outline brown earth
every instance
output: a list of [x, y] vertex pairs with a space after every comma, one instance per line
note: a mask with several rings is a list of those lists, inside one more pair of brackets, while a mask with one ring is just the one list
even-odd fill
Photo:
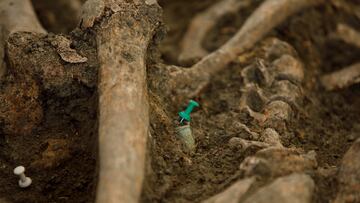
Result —
[[[211, 85], [196, 99], [202, 106], [193, 113], [192, 126], [197, 144], [197, 151], [191, 155], [182, 152], [180, 143], [175, 137], [175, 125], [177, 114], [186, 104], [174, 104], [151, 85], [153, 80], [158, 80], [156, 73], [158, 68], [154, 62], [161, 61], [168, 64], [178, 64], [179, 44], [189, 22], [193, 16], [215, 2], [214, 0], [195, 1], [189, 0], [164, 0], [159, 2], [164, 9], [164, 23], [168, 31], [160, 46], [161, 59], [155, 57], [159, 56], [156, 49], [148, 49], [152, 58], [148, 62], [151, 132], [149, 142], [147, 174], [143, 189], [142, 202], [199, 202], [219, 192], [244, 175], [239, 170], [240, 163], [249, 155], [254, 154], [255, 148], [242, 153], [228, 146], [229, 139], [235, 136], [245, 138], [249, 135], [237, 128], [236, 122], [246, 124], [253, 132], [261, 132], [262, 126], [239, 109], [243, 79], [240, 71], [261, 55], [254, 49], [230, 65], [213, 79]], [[94, 202], [95, 191], [97, 179], [97, 64], [92, 64], [90, 59], [86, 66], [79, 65], [79, 70], [64, 70], [65, 73], [75, 74], [76, 79], [66, 82], [58, 87], [59, 92], [53, 92], [43, 88], [45, 81], [38, 79], [24, 79], [24, 87], [34, 85], [33, 91], [24, 93], [19, 90], [5, 93], [6, 97], [0, 97], [2, 115], [6, 115], [6, 111], [18, 111], [25, 109], [25, 113], [29, 115], [29, 120], [19, 121], [22, 117], [10, 118], [0, 115], [0, 185], [0, 196], [14, 202]], [[328, 202], [336, 197], [337, 189], [336, 173], [323, 172], [338, 167], [344, 154], [360, 133], [360, 85], [355, 85], [347, 89], [331, 92], [324, 91], [317, 78], [322, 75], [359, 61], [360, 49], [330, 37], [337, 23], [344, 22], [360, 30], [360, 21], [351, 15], [330, 5], [324, 7], [309, 9], [291, 18], [271, 33], [269, 37], [276, 37], [287, 42], [295, 48], [305, 66], [305, 79], [302, 85], [304, 97], [295, 120], [288, 125], [288, 129], [282, 137], [285, 147], [297, 147], [306, 151], [315, 150], [317, 154], [318, 170], [308, 172], [315, 180], [316, 190], [313, 202]], [[254, 1], [254, 6], [247, 10], [224, 17], [202, 43], [210, 51], [215, 49], [232, 36], [260, 1]], [[90, 33], [80, 33], [76, 31], [71, 34], [74, 43], [73, 48], [95, 58], [95, 53], [86, 53], [94, 47], [91, 41], [85, 40]], [[30, 188], [22, 190], [17, 187], [17, 179], [11, 171], [18, 165], [27, 166], [26, 174], [33, 178], [33, 184]], [[47, 37], [39, 37], [27, 51], [33, 52], [34, 59], [24, 59], [23, 65], [29, 60], [34, 60], [45, 50], [38, 50], [46, 46], [46, 51], [54, 51], [53, 47], [47, 44]], [[57, 29], [48, 24], [50, 30], [57, 32], [69, 31], [68, 19], [64, 19]], [[1, 84], [0, 89], [15, 83], [18, 78], [9, 77]], [[34, 73], [36, 78], [53, 74], [40, 71]], [[51, 22], [46, 15], [40, 15], [41, 22]], [[28, 125], [37, 126], [30, 132], [26, 131]], [[39, 14], [42, 5], [34, 3]], [[9, 125], [6, 119], [12, 119], [14, 125]], [[5, 101], [15, 106], [4, 106]], [[76, 91], [71, 89], [72, 85], [77, 85]], [[36, 98], [36, 104], [31, 98]]]

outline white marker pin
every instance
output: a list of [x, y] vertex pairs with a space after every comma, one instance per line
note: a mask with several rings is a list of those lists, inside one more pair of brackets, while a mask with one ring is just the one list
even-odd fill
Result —
[[14, 169], [14, 174], [18, 176], [19, 176], [20, 179], [18, 183], [21, 188], [25, 188], [30, 186], [32, 182], [31, 178], [25, 176], [25, 167], [21, 166], [19, 166]]

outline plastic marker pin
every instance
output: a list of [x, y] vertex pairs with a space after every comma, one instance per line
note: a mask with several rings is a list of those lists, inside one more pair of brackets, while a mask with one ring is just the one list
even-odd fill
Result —
[[14, 174], [18, 176], [19, 176], [20, 180], [19, 179], [18, 183], [21, 188], [25, 188], [30, 186], [32, 182], [31, 178], [25, 176], [25, 168], [23, 166], [19, 166], [14, 169]]
[[193, 110], [195, 107], [199, 107], [199, 105], [196, 101], [192, 100], [190, 100], [189, 104], [186, 109], [187, 110], [179, 112], [179, 115], [181, 119], [180, 122], [181, 123], [185, 120], [189, 122], [191, 121], [191, 119], [190, 115]]

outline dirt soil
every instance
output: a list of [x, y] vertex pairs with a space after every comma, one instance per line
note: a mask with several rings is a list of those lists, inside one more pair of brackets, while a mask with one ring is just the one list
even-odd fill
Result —
[[[164, 23], [168, 31], [157, 52], [150, 55], [162, 57], [149, 60], [148, 71], [150, 106], [150, 126], [151, 134], [148, 144], [148, 161], [142, 197], [142, 202], [169, 202], [173, 203], [198, 202], [214, 195], [245, 175], [239, 171], [239, 165], [246, 157], [255, 153], [257, 149], [251, 149], [243, 153], [229, 147], [228, 142], [232, 137], [249, 138], [246, 132], [239, 130], [237, 123], [243, 123], [255, 132], [261, 132], [263, 127], [240, 109], [241, 88], [244, 82], [240, 71], [259, 57], [256, 49], [249, 51], [249, 57], [240, 57], [215, 77], [209, 87], [196, 100], [202, 105], [193, 113], [191, 124], [197, 145], [196, 153], [192, 154], [183, 153], [181, 143], [174, 137], [177, 115], [187, 104], [174, 104], [151, 85], [152, 80], [159, 80], [156, 74], [158, 67], [154, 63], [178, 64], [179, 44], [189, 22], [194, 15], [217, 1], [211, 0], [196, 1], [190, 0], [161, 0], [160, 3], [164, 9]], [[23, 84], [24, 89], [15, 89], [0, 98], [23, 107], [33, 117], [29, 120], [15, 122], [16, 126], [9, 126], [4, 116], [0, 116], [0, 186], [0, 196], [12, 202], [77, 202], [94, 202], [97, 177], [97, 94], [96, 86], [97, 78], [97, 64], [91, 63], [96, 59], [92, 59], [77, 70], [67, 70], [79, 77], [59, 88], [60, 92], [47, 91], [37, 73]], [[350, 14], [329, 5], [324, 7], [309, 9], [293, 17], [273, 31], [269, 37], [276, 37], [287, 42], [294, 47], [305, 67], [305, 79], [302, 85], [304, 97], [295, 119], [289, 125], [282, 138], [284, 146], [316, 151], [319, 170], [309, 172], [316, 184], [316, 191], [313, 202], [320, 203], [332, 201], [337, 193], [336, 174], [326, 175], [319, 169], [330, 169], [338, 167], [344, 154], [360, 133], [360, 84], [334, 92], [326, 92], [321, 86], [318, 79], [323, 74], [337, 70], [360, 60], [360, 49], [330, 37], [337, 23], [344, 22], [360, 30], [360, 21]], [[234, 34], [251, 12], [262, 1], [254, 1], [254, 5], [247, 10], [224, 17], [202, 43], [210, 51], [216, 49]], [[33, 186], [25, 190], [18, 189], [17, 177], [13, 175], [13, 169], [18, 165], [28, 166], [26, 172], [33, 180]], [[73, 42], [79, 42], [72, 45], [78, 52], [88, 52], [93, 49], [93, 42], [84, 39], [88, 33], [80, 33], [76, 31], [71, 34]], [[53, 51], [52, 46], [46, 43], [48, 39], [39, 37], [27, 51], [34, 52], [34, 58], [45, 51]], [[66, 32], [69, 28], [68, 19], [63, 19], [58, 29], [50, 23], [48, 28], [56, 32]], [[17, 83], [16, 77], [8, 77], [0, 86], [0, 89]], [[6, 115], [5, 111], [18, 110], [8, 106], [1, 100], [1, 114]], [[49, 22], [48, 15], [39, 15], [42, 22]], [[5, 96], [9, 96], [20, 95], [18, 101]], [[30, 132], [27, 131], [29, 125], [37, 126]], [[34, 85], [32, 92], [28, 92], [28, 85]], [[35, 6], [37, 13], [41, 12], [41, 6]], [[96, 53], [87, 53], [87, 56], [96, 57]], [[69, 87], [77, 85], [75, 92]], [[83, 70], [85, 74], [79, 74], [79, 70]]]
[[[234, 181], [242, 177], [238, 166], [247, 155], [254, 154], [251, 150], [243, 154], [236, 150], [232, 150], [228, 145], [229, 139], [234, 136], [245, 138], [249, 136], [235, 127], [237, 122], [245, 124], [254, 132], [260, 132], [261, 126], [240, 110], [240, 98], [242, 94], [243, 79], [240, 71], [260, 56], [256, 55], [243, 60], [239, 56], [239, 61], [230, 64], [227, 69], [217, 75], [204, 93], [195, 99], [202, 105], [194, 114], [191, 124], [197, 144], [196, 154], [190, 155], [182, 154], [180, 143], [176, 140], [174, 129], [177, 113], [185, 107], [177, 108], [178, 104], [169, 105], [170, 98], [161, 98], [161, 93], [155, 89], [151, 90], [155, 94], [151, 112], [152, 118], [151, 167], [143, 194], [143, 202], [199, 202], [221, 191]], [[360, 29], [360, 21], [350, 14], [329, 5], [325, 7], [309, 9], [293, 17], [273, 31], [269, 37], [276, 37], [287, 42], [295, 48], [305, 66], [305, 80], [302, 85], [304, 97], [301, 108], [298, 113], [296, 120], [290, 124], [282, 139], [286, 147], [295, 147], [307, 151], [316, 150], [319, 170], [310, 173], [316, 184], [316, 192], [313, 202], [328, 202], [334, 198], [337, 192], [336, 174], [325, 175], [320, 171], [338, 167], [344, 154], [359, 134], [360, 110], [360, 85], [355, 85], [347, 89], [334, 92], [325, 92], [317, 79], [323, 74], [328, 73], [353, 63], [359, 60], [360, 49], [330, 37], [337, 23], [342, 22], [352, 25], [356, 29]], [[171, 64], [180, 64], [177, 60], [181, 38], [192, 15], [204, 9], [215, 1], [162, 1], [165, 17], [165, 24], [169, 30], [167, 36], [160, 47], [164, 63]], [[247, 17], [260, 1], [254, 1], [254, 6], [244, 11], [224, 17], [202, 43], [210, 51], [219, 47], [235, 33]], [[165, 111], [160, 110], [159, 106], [166, 107]], [[156, 67], [149, 67], [151, 76], [151, 69]]]

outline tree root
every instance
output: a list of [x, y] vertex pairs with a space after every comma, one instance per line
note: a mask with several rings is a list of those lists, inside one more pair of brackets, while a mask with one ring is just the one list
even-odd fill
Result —
[[183, 69], [176, 67], [170, 67], [169, 81], [168, 87], [178, 95], [179, 99], [183, 99], [196, 96], [206, 87], [209, 82], [211, 76], [217, 73], [223, 69], [240, 54], [243, 53], [251, 48], [270, 31], [289, 17], [303, 9], [323, 3], [323, 0], [267, 0], [259, 6], [246, 21], [240, 30], [236, 33], [234, 37], [217, 50], [203, 58], [203, 59], [188, 69]]
[[178, 60], [185, 64], [189, 61], [199, 60], [209, 53], [202, 47], [202, 42], [206, 35], [216, 24], [218, 20], [226, 14], [231, 13], [238, 11], [242, 8], [247, 7], [252, 3], [248, 0], [243, 1], [233, 0], [222, 0], [212, 6], [204, 12], [196, 16], [195, 17], [190, 24], [188, 29], [182, 41], [181, 46], [181, 52]]

